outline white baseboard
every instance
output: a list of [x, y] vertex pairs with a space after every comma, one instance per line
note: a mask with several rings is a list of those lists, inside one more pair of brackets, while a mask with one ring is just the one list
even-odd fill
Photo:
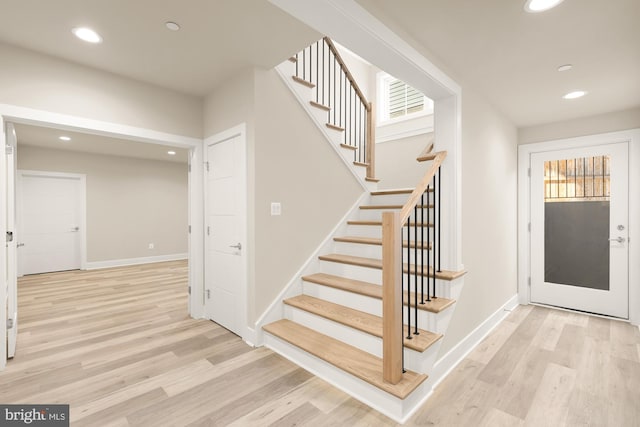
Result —
[[182, 253], [180, 254], [174, 254], [145, 257], [134, 258], [114, 260], [87, 262], [85, 266], [85, 270], [91, 270], [109, 268], [128, 266], [164, 262], [182, 260], [188, 259], [188, 253]]
[[434, 388], [447, 377], [452, 370], [486, 337], [491, 332], [507, 317], [513, 309], [519, 305], [518, 300], [518, 294], [514, 295], [495, 312], [486, 319], [477, 327], [454, 347], [450, 350], [435, 363], [433, 370], [430, 376], [431, 383]]

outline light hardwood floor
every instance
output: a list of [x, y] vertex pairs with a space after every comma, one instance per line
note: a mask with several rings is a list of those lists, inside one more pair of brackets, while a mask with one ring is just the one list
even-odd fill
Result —
[[[189, 319], [186, 313], [186, 262], [174, 262], [87, 272], [68, 272], [24, 277], [19, 284], [20, 323], [17, 355], [0, 375], [0, 403], [70, 403], [73, 426], [170, 426], [175, 425], [214, 426], [391, 426], [397, 424], [266, 349], [252, 349], [235, 336], [210, 321]], [[453, 371], [407, 425], [476, 426], [640, 426], [640, 332], [626, 323], [533, 306], [519, 307]]]

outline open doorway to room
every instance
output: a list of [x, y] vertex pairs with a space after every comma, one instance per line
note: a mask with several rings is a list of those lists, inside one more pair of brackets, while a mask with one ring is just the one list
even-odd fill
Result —
[[9, 145], [7, 167], [8, 189], [7, 226], [13, 233], [11, 243], [7, 245], [7, 277], [9, 285], [8, 310], [10, 321], [8, 332], [8, 357], [16, 355], [18, 307], [27, 321], [59, 321], [62, 313], [87, 327], [114, 327], [104, 318], [128, 314], [141, 308], [154, 306], [183, 317], [187, 314], [189, 277], [189, 149], [24, 124], [7, 123]]

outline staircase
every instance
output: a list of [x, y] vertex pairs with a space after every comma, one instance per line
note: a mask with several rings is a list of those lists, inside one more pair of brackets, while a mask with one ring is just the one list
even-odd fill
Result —
[[[417, 157], [430, 166], [416, 188], [378, 191], [374, 173], [371, 141], [352, 140], [348, 137], [350, 121], [345, 112], [338, 113], [343, 119], [331, 121], [334, 108], [344, 108], [342, 101], [325, 97], [327, 89], [314, 86], [323, 79], [320, 72], [300, 75], [300, 56], [326, 55], [325, 47], [315, 44], [277, 69], [345, 162], [349, 164], [367, 192], [318, 252], [266, 317], [262, 325], [265, 345], [381, 412], [400, 422], [404, 421], [432, 391], [428, 375], [437, 359], [439, 348], [455, 307], [455, 301], [461, 291], [464, 272], [448, 271], [440, 267], [440, 167], [447, 154], [434, 152], [432, 143]], [[359, 135], [365, 138], [374, 135], [370, 130]], [[320, 59], [316, 59], [318, 69], [324, 66]], [[373, 106], [363, 99], [361, 106], [368, 104], [372, 112]], [[348, 70], [343, 73], [347, 82], [350, 78]]]

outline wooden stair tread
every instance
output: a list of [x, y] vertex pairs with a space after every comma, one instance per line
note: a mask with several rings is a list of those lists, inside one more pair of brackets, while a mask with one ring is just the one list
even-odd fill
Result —
[[[323, 273], [318, 273], [302, 277], [303, 281], [314, 283], [321, 285], [330, 287], [381, 300], [382, 298], [382, 286], [371, 283]], [[425, 302], [424, 304], [418, 304], [418, 309], [434, 313], [438, 313], [452, 306], [456, 300], [438, 297]], [[404, 290], [404, 304], [408, 305], [409, 297], [411, 302], [415, 301], [415, 296], [413, 292], [409, 293]]]
[[[334, 237], [334, 241], [339, 242], [347, 243], [351, 243], [382, 246], [382, 239], [380, 238], [365, 237], [359, 236], [343, 236], [341, 237]], [[403, 247], [408, 247], [415, 248], [417, 244], [417, 249], [430, 249], [432, 244], [425, 244], [425, 242], [419, 242], [411, 241], [403, 240]]]
[[369, 177], [365, 177], [365, 181], [372, 182], [376, 183], [380, 181], [380, 179]]
[[316, 85], [308, 81], [296, 76], [292, 76], [292, 79], [296, 82], [310, 88], [315, 88]]
[[312, 106], [323, 110], [328, 112], [328, 111], [332, 110], [330, 109], [332, 108], [314, 101], [310, 101], [310, 105], [312, 105]]
[[[350, 220], [346, 222], [349, 225], [374, 226], [382, 226], [382, 221], [372, 220]], [[421, 227], [426, 224], [419, 222], [416, 224], [415, 222], [411, 222], [407, 225], [411, 226], [418, 225], [416, 226]], [[427, 225], [430, 227], [434, 227], [434, 223], [431, 223]]]
[[[403, 194], [410, 194], [415, 190], [411, 188], [406, 188], [408, 189], [392, 189], [382, 190], [372, 191], [370, 194], [373, 196], [396, 195]], [[429, 193], [434, 191], [433, 187], [428, 189]]]
[[405, 372], [401, 381], [397, 384], [390, 384], [383, 380], [382, 373], [382, 360], [375, 356], [291, 321], [284, 319], [263, 326], [263, 330], [337, 367], [378, 388], [403, 400], [425, 380], [428, 376], [410, 371]]
[[[347, 307], [307, 295], [300, 295], [285, 300], [284, 303], [291, 306], [325, 318], [380, 338], [382, 338], [383, 328], [383, 321], [381, 317]], [[414, 335], [412, 339], [406, 339], [407, 329], [406, 324], [404, 327], [404, 346], [411, 349], [419, 352], [423, 352], [441, 338], [442, 335], [419, 329], [419, 335]]]
[[326, 123], [325, 126], [328, 128], [343, 132], [345, 129], [341, 127], [330, 123]]
[[297, 62], [297, 58], [294, 56], [290, 57], [288, 59], [290, 62], [295, 63]]
[[352, 163], [356, 166], [368, 167], [369, 165], [369, 163], [360, 162], [356, 161], [355, 161]]
[[357, 147], [355, 146], [342, 143], [340, 145], [342, 148], [349, 149], [354, 151], [357, 150]]
[[[327, 255], [318, 256], [320, 260], [334, 262], [378, 269], [382, 269], [382, 259], [377, 259], [340, 254], [329, 254]], [[436, 278], [444, 280], [452, 280], [462, 276], [467, 272], [463, 271], [456, 272], [451, 271], [443, 270], [436, 273]], [[415, 266], [414, 264], [408, 265], [404, 263], [403, 270], [406, 274], [409, 270], [413, 275]], [[430, 267], [430, 271], [432, 272], [434, 268]]]
[[[361, 205], [359, 209], [366, 210], [385, 209], [389, 210], [402, 209], [404, 205]], [[418, 210], [419, 209], [428, 208], [430, 209], [434, 207], [431, 203], [430, 205], [417, 205]]]
[[435, 158], [439, 153], [437, 152], [435, 153], [431, 153], [419, 156], [417, 159], [418, 162], [430, 161], [435, 159]]

